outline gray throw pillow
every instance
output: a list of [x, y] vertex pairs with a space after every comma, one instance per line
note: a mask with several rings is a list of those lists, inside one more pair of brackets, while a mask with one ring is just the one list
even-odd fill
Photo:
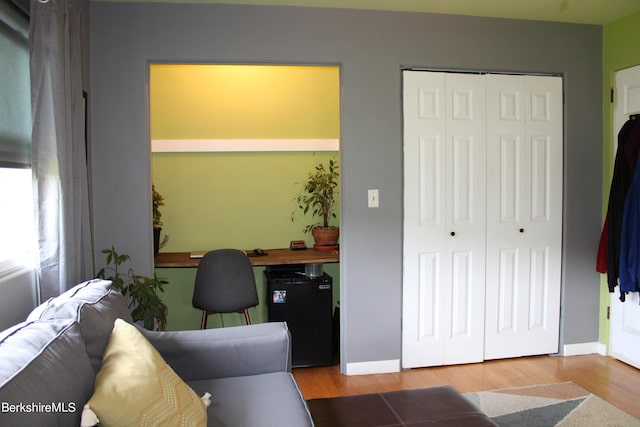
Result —
[[59, 296], [49, 300], [38, 307], [28, 316], [27, 320], [46, 319], [71, 319], [78, 322], [93, 369], [96, 374], [100, 370], [103, 354], [112, 330], [115, 319], [120, 318], [132, 324], [132, 320], [126, 300], [120, 292], [112, 288], [110, 281], [96, 279], [78, 285]]
[[79, 326], [75, 321], [69, 319], [23, 322], [0, 333], [0, 402], [2, 406], [0, 414], [0, 424], [9, 426], [18, 425], [30, 426], [79, 425], [84, 404], [91, 395], [94, 383], [94, 373], [85, 349]]

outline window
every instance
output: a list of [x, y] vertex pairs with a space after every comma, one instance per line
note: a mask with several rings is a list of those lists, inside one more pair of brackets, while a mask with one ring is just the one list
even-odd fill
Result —
[[17, 266], [32, 266], [35, 253], [35, 236], [31, 169], [17, 168], [0, 168], [0, 237], [0, 274]]
[[0, 154], [0, 237], [0, 276], [18, 266], [32, 265], [35, 254], [35, 235], [31, 165], [31, 116], [28, 33], [29, 29], [29, 20], [27, 14], [19, 7], [9, 0], [0, 0], [0, 77]]

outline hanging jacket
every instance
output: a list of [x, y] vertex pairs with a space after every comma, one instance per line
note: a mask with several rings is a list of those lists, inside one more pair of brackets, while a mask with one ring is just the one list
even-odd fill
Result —
[[608, 216], [609, 215], [605, 216], [605, 220], [601, 234], [598, 249], [596, 265], [596, 271], [603, 274], [607, 273], [607, 263], [608, 235]]
[[[620, 244], [622, 224], [624, 212], [625, 199], [630, 186], [640, 147], [640, 120], [627, 120], [618, 134], [618, 145], [614, 164], [614, 168], [609, 197], [607, 214], [600, 241], [601, 246], [598, 251], [598, 271], [602, 272], [601, 267], [606, 264], [607, 281], [610, 292], [614, 292], [619, 275], [620, 261]], [[601, 247], [606, 244], [606, 251]], [[603, 261], [606, 254], [606, 263]]]
[[619, 279], [620, 300], [624, 302], [626, 293], [637, 291], [640, 280], [640, 237], [640, 168], [635, 168], [633, 179], [625, 200], [623, 219], [621, 229], [620, 252]]

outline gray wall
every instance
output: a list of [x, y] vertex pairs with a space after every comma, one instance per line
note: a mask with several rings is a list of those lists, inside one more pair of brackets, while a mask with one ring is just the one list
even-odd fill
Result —
[[34, 270], [22, 269], [0, 279], [0, 295], [2, 295], [0, 302], [0, 331], [25, 320], [28, 315], [37, 304], [36, 276]]
[[[405, 13], [308, 8], [212, 5], [135, 4], [91, 2], [91, 118], [96, 249], [114, 245], [132, 256], [137, 270], [148, 273], [152, 270], [150, 208], [150, 163], [146, 88], [148, 61], [253, 62], [340, 64], [342, 83], [341, 130], [342, 201], [341, 250], [342, 363], [385, 361], [401, 358], [402, 226], [403, 197], [401, 75], [402, 66], [540, 73], [561, 73], [564, 77], [565, 103], [565, 174], [564, 185], [565, 207], [562, 343], [597, 342], [598, 336], [599, 278], [593, 269], [601, 219], [602, 100], [601, 95], [601, 27], [580, 25]], [[368, 188], [380, 188], [380, 209], [367, 209]]]

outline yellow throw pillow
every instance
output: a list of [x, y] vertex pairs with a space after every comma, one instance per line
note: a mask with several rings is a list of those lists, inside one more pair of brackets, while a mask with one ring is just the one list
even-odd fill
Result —
[[207, 426], [207, 414], [205, 404], [186, 383], [180, 379], [157, 351], [135, 327], [121, 319], [117, 318], [103, 357], [103, 365], [96, 378], [95, 391], [85, 408], [83, 415], [83, 424], [92, 418], [91, 410], [96, 415], [101, 427], [124, 426]]

